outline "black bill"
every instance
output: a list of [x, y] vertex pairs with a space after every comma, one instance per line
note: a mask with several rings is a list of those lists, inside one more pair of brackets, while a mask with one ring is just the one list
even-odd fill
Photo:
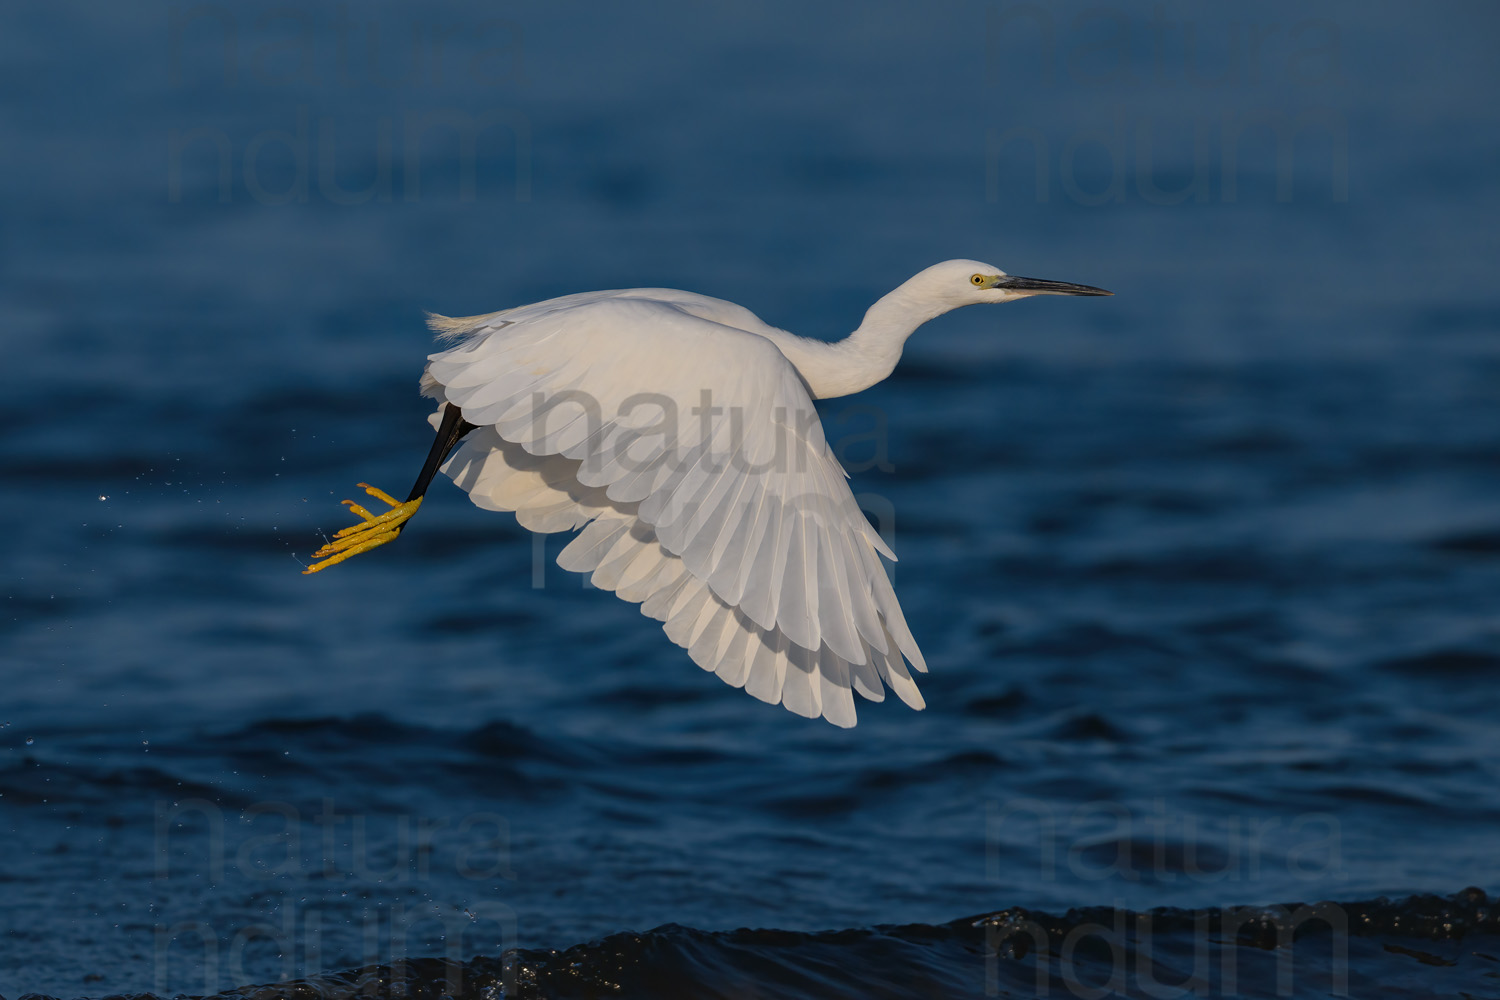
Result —
[[1096, 287], [1066, 282], [1007, 275], [999, 278], [994, 287], [1007, 290], [1035, 294], [1073, 295], [1086, 296], [1111, 296], [1112, 292]]

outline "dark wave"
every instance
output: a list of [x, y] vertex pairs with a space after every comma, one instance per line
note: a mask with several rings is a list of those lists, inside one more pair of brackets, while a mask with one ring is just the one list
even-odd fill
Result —
[[[1477, 887], [1451, 895], [1192, 910], [1164, 908], [1141, 912], [1105, 907], [1075, 908], [1060, 916], [1019, 908], [958, 919], [942, 925], [910, 924], [810, 933], [764, 929], [715, 932], [669, 924], [644, 933], [620, 933], [561, 951], [519, 949], [460, 962], [424, 957], [218, 993], [213, 1000], [338, 1000], [391, 997], [412, 1000], [526, 998], [839, 998], [1236, 995], [1306, 997], [1374, 995], [1385, 997], [1494, 996], [1500, 988], [1500, 907]], [[37, 993], [19, 1000], [52, 1000]], [[155, 1000], [152, 994], [138, 994], [131, 1000]]]
[[[499, 719], [466, 729], [445, 730], [398, 721], [383, 713], [369, 712], [347, 716], [273, 717], [221, 732], [190, 732], [152, 742], [153, 763], [147, 766], [112, 742], [69, 733], [54, 734], [48, 749], [24, 750], [12, 761], [0, 762], [0, 800], [13, 805], [52, 805], [63, 809], [108, 805], [120, 811], [148, 810], [156, 799], [196, 799], [235, 809], [244, 808], [274, 789], [281, 798], [301, 802], [311, 813], [329, 785], [372, 792], [412, 774], [422, 774], [430, 786], [453, 792], [475, 785], [493, 794], [524, 792], [541, 781], [530, 773], [582, 771], [588, 748], [544, 737], [521, 725]], [[256, 775], [257, 791], [246, 791], [232, 775], [243, 771]], [[85, 762], [73, 763], [65, 758], [73, 752], [87, 752]]]

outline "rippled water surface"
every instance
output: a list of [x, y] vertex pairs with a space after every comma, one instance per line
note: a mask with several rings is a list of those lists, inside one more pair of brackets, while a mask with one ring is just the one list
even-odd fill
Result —
[[[1041, 26], [1003, 5], [827, 7], [359, 6], [293, 16], [278, 8], [70, 3], [5, 13], [0, 245], [0, 468], [7, 537], [0, 623], [0, 994], [208, 993], [305, 977], [309, 997], [361, 981], [467, 995], [1028, 995], [1099, 987], [1146, 996], [1149, 972], [1230, 992], [1362, 995], [1496, 995], [1494, 892], [1500, 888], [1500, 328], [1492, 7], [1457, 4], [1451, 18], [1363, 5], [1131, 8], [1050, 7]], [[440, 482], [400, 543], [313, 578], [298, 573], [358, 479], [403, 488], [426, 453], [422, 309], [464, 315], [590, 287], [673, 285], [730, 298], [799, 333], [841, 335], [875, 297], [926, 264], [954, 255], [1116, 290], [1114, 299], [1048, 299], [948, 315], [917, 334], [889, 382], [819, 409], [859, 493], [893, 518], [896, 588], [929, 662], [925, 712], [863, 702], [852, 732], [763, 705], [696, 669], [650, 619], [550, 564], [557, 551]], [[439, 123], [493, 117], [472, 153]], [[1318, 901], [1331, 935], [1284, 910], [1234, 909]]]

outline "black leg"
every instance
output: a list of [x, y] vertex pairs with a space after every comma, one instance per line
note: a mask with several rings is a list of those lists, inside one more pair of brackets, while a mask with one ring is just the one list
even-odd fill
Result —
[[460, 408], [452, 404], [446, 404], [443, 417], [435, 439], [420, 474], [407, 498], [408, 502], [422, 497], [444, 461], [463, 436], [477, 427], [463, 419]]

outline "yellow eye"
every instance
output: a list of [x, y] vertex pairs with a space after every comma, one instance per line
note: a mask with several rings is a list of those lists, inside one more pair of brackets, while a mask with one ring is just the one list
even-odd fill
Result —
[[976, 286], [982, 286], [985, 280], [983, 275], [976, 273], [971, 278], [971, 282]]

